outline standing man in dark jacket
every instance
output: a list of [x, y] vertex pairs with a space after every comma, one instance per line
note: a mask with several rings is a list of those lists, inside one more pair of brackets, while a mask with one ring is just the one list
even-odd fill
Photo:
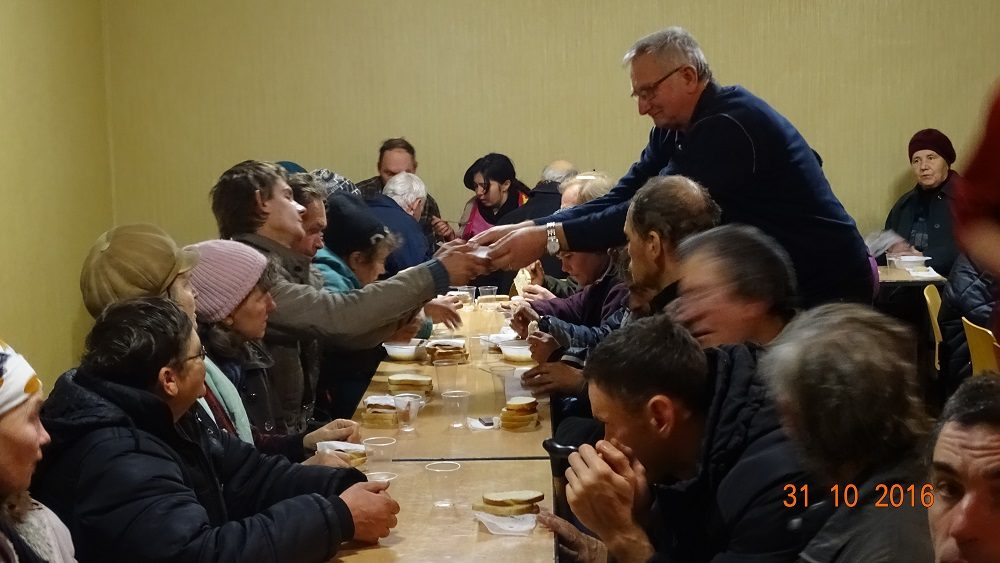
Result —
[[957, 245], [953, 232], [952, 220], [953, 184], [958, 175], [950, 168], [956, 158], [955, 151], [949, 138], [936, 129], [924, 129], [914, 134], [908, 145], [910, 163], [917, 180], [916, 186], [897, 200], [886, 219], [885, 229], [894, 231], [905, 239], [888, 249], [888, 251], [930, 256], [927, 265], [932, 267], [941, 275], [947, 277], [958, 254]]
[[40, 415], [52, 438], [44, 463], [38, 468], [32, 489], [69, 526], [80, 562], [140, 562], [163, 561], [218, 562], [324, 562], [336, 553], [340, 543], [352, 538], [373, 543], [395, 526], [398, 504], [387, 495], [385, 484], [363, 482], [365, 477], [355, 470], [293, 464], [279, 456], [265, 456], [233, 435], [216, 431], [192, 417], [191, 406], [205, 391], [204, 350], [189, 317], [170, 301], [160, 298], [144, 298], [113, 304], [102, 313], [88, 337], [80, 368], [59, 378]]
[[602, 249], [622, 244], [622, 227], [630, 199], [650, 176], [681, 174], [703, 184], [723, 210], [722, 222], [754, 225], [784, 246], [793, 261], [805, 306], [840, 300], [871, 302], [872, 293], [871, 269], [866, 248], [854, 222], [834, 194], [822, 169], [819, 157], [790, 122], [762, 100], [739, 86], [723, 87], [714, 82], [707, 62], [695, 39], [684, 29], [671, 27], [640, 39], [627, 53], [624, 60], [630, 65], [633, 90], [641, 114], [649, 115], [654, 123], [648, 144], [638, 160], [607, 196], [530, 223], [494, 228], [474, 238], [475, 243], [494, 244], [489, 255], [496, 267], [521, 268], [547, 251]]
[[[620, 563], [655, 561], [792, 561], [823, 522], [799, 520], [806, 506], [785, 506], [786, 484], [797, 487], [807, 484], [806, 475], [778, 419], [777, 409], [767, 394], [766, 381], [756, 373], [758, 348], [737, 346], [705, 352], [684, 328], [663, 315], [639, 320], [614, 333], [593, 351], [585, 369], [594, 416], [606, 424], [605, 438], [594, 447], [585, 445], [569, 457], [566, 495], [574, 515], [605, 544], [589, 543]], [[551, 525], [571, 549], [586, 540], [547, 514], [541, 520]]]

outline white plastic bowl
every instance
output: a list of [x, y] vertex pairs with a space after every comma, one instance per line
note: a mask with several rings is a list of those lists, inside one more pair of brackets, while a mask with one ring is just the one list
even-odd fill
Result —
[[890, 258], [890, 265], [898, 269], [911, 270], [920, 270], [925, 268], [926, 262], [931, 257], [923, 256], [903, 255]]
[[509, 361], [522, 363], [527, 362], [532, 362], [531, 352], [527, 341], [521, 340], [509, 340], [498, 343], [505, 359]]
[[408, 342], [390, 342], [382, 343], [390, 359], [396, 361], [414, 361], [419, 360], [423, 352], [420, 339], [413, 339]]

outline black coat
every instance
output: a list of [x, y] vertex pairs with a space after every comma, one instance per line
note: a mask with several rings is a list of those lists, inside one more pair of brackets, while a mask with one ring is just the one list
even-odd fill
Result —
[[964, 316], [974, 323], [981, 326], [989, 326], [994, 304], [994, 282], [990, 274], [980, 271], [963, 253], [956, 261], [941, 294], [942, 301], [938, 321], [942, 334], [941, 357], [941, 377], [947, 391], [950, 395], [963, 380], [971, 375], [971, 360], [961, 317]]
[[[928, 237], [928, 246], [920, 250], [931, 259], [926, 263], [943, 276], [948, 276], [958, 255], [958, 251], [953, 232], [951, 207], [953, 199], [953, 182], [958, 176], [953, 170], [938, 191], [929, 202], [926, 221]], [[922, 188], [918, 185], [899, 198], [890, 211], [885, 222], [885, 228], [892, 230], [904, 238], [909, 238], [919, 203], [919, 198]]]
[[352, 537], [355, 530], [349, 509], [337, 495], [349, 486], [365, 479], [358, 471], [292, 464], [280, 456], [265, 456], [228, 433], [210, 432], [188, 415], [175, 425], [165, 402], [148, 392], [71, 372], [60, 377], [43, 408], [42, 421], [52, 438], [33, 480], [32, 494], [51, 508], [70, 529], [80, 563], [95, 562], [322, 562], [333, 556], [341, 542]]
[[774, 403], [769, 397], [765, 381], [756, 371], [759, 348], [740, 345], [708, 350], [714, 389], [706, 420], [706, 433], [697, 475], [692, 479], [672, 484], [654, 486], [655, 504], [664, 520], [662, 527], [652, 530], [651, 534], [657, 553], [653, 561], [715, 562], [746, 561], [764, 562], [795, 561], [798, 554], [823, 524], [826, 518], [800, 519], [805, 509], [802, 502], [791, 508], [784, 507], [786, 484], [799, 486], [807, 483], [806, 475], [789, 440], [781, 428]]

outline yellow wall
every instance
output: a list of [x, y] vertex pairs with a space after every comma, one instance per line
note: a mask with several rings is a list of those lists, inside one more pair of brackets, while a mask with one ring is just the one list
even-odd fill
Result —
[[357, 2], [335, 1], [108, 1], [111, 113], [119, 221], [150, 220], [161, 224], [186, 243], [215, 233], [205, 196], [217, 175], [243, 158], [292, 159], [310, 168], [327, 166], [357, 180], [373, 175], [378, 144], [388, 136], [405, 135], [417, 146], [419, 170], [450, 220], [457, 217], [469, 192], [461, 186], [461, 175], [473, 159], [493, 149], [510, 155], [526, 183], [533, 184], [543, 163], [556, 157], [622, 174], [641, 149], [650, 123], [636, 113], [620, 56], [636, 37], [669, 24], [685, 25], [699, 38], [720, 82], [745, 84], [790, 118], [823, 156], [834, 188], [865, 231], [880, 226], [892, 201], [911, 184], [905, 151], [910, 134], [924, 127], [939, 127], [953, 138], [962, 162], [990, 85], [1000, 70], [1000, 1], [980, 0], [943, 4], [936, 0], [734, 2], [727, 0], [692, 2], [521, 1], [479, 2], [461, 0]]
[[5, 179], [0, 184], [0, 207], [2, 214], [0, 244], [0, 336], [25, 355], [49, 388], [57, 375], [77, 362], [90, 320], [82, 304], [78, 283], [80, 263], [90, 243], [107, 227], [112, 217], [100, 2], [93, 0], [6, 0], [0, 3], [0, 169]]
[[471, 160], [491, 150], [508, 153], [530, 185], [545, 162], [558, 157], [621, 175], [642, 148], [650, 122], [636, 113], [620, 56], [636, 37], [670, 24], [686, 25], [700, 40], [720, 82], [747, 85], [791, 119], [823, 157], [834, 188], [866, 232], [880, 225], [891, 202], [911, 184], [905, 153], [906, 140], [917, 129], [936, 126], [952, 136], [959, 153], [959, 169], [972, 142], [985, 99], [1000, 70], [1000, 1], [976, 0], [944, 4], [936, 0], [853, 0], [742, 2], [711, 0], [692, 2], [576, 0], [483, 2], [460, 0], [356, 2], [324, 0], [274, 2], [270, 0], [8, 0], [0, 4], [0, 169], [6, 171], [3, 194], [6, 267], [0, 269], [0, 334], [23, 350], [47, 379], [74, 363], [88, 322], [77, 289], [78, 268], [93, 238], [113, 224], [148, 220], [162, 225], [184, 244], [215, 235], [206, 192], [226, 167], [245, 158], [293, 159], [311, 168], [325, 166], [358, 180], [374, 174], [377, 145], [388, 136], [405, 135], [417, 146], [420, 171], [449, 219], [456, 219], [467, 196], [460, 177]]

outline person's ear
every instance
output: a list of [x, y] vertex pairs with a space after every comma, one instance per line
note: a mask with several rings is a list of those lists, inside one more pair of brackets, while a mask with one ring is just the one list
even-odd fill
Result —
[[646, 412], [644, 413], [647, 418], [654, 432], [663, 437], [667, 437], [674, 429], [678, 414], [677, 409], [679, 405], [669, 397], [665, 395], [655, 395], [647, 401], [645, 406]]
[[508, 191], [511, 184], [511, 180], [508, 180], [501, 184], [500, 185], [500, 189], [501, 193], [505, 193]]
[[265, 210], [265, 202], [261, 193], [260, 188], [255, 191], [255, 197], [256, 205], [258, 210]]
[[168, 398], [176, 397], [179, 392], [179, 370], [170, 366], [166, 366], [161, 368], [158, 374], [158, 380], [160, 392]]
[[682, 87], [687, 94], [692, 94], [696, 92], [700, 83], [696, 69], [692, 65], [687, 65], [677, 72], [681, 75]]
[[652, 230], [644, 238], [644, 243], [646, 247], [647, 254], [654, 259], [659, 257], [663, 252], [663, 239], [658, 231]]

